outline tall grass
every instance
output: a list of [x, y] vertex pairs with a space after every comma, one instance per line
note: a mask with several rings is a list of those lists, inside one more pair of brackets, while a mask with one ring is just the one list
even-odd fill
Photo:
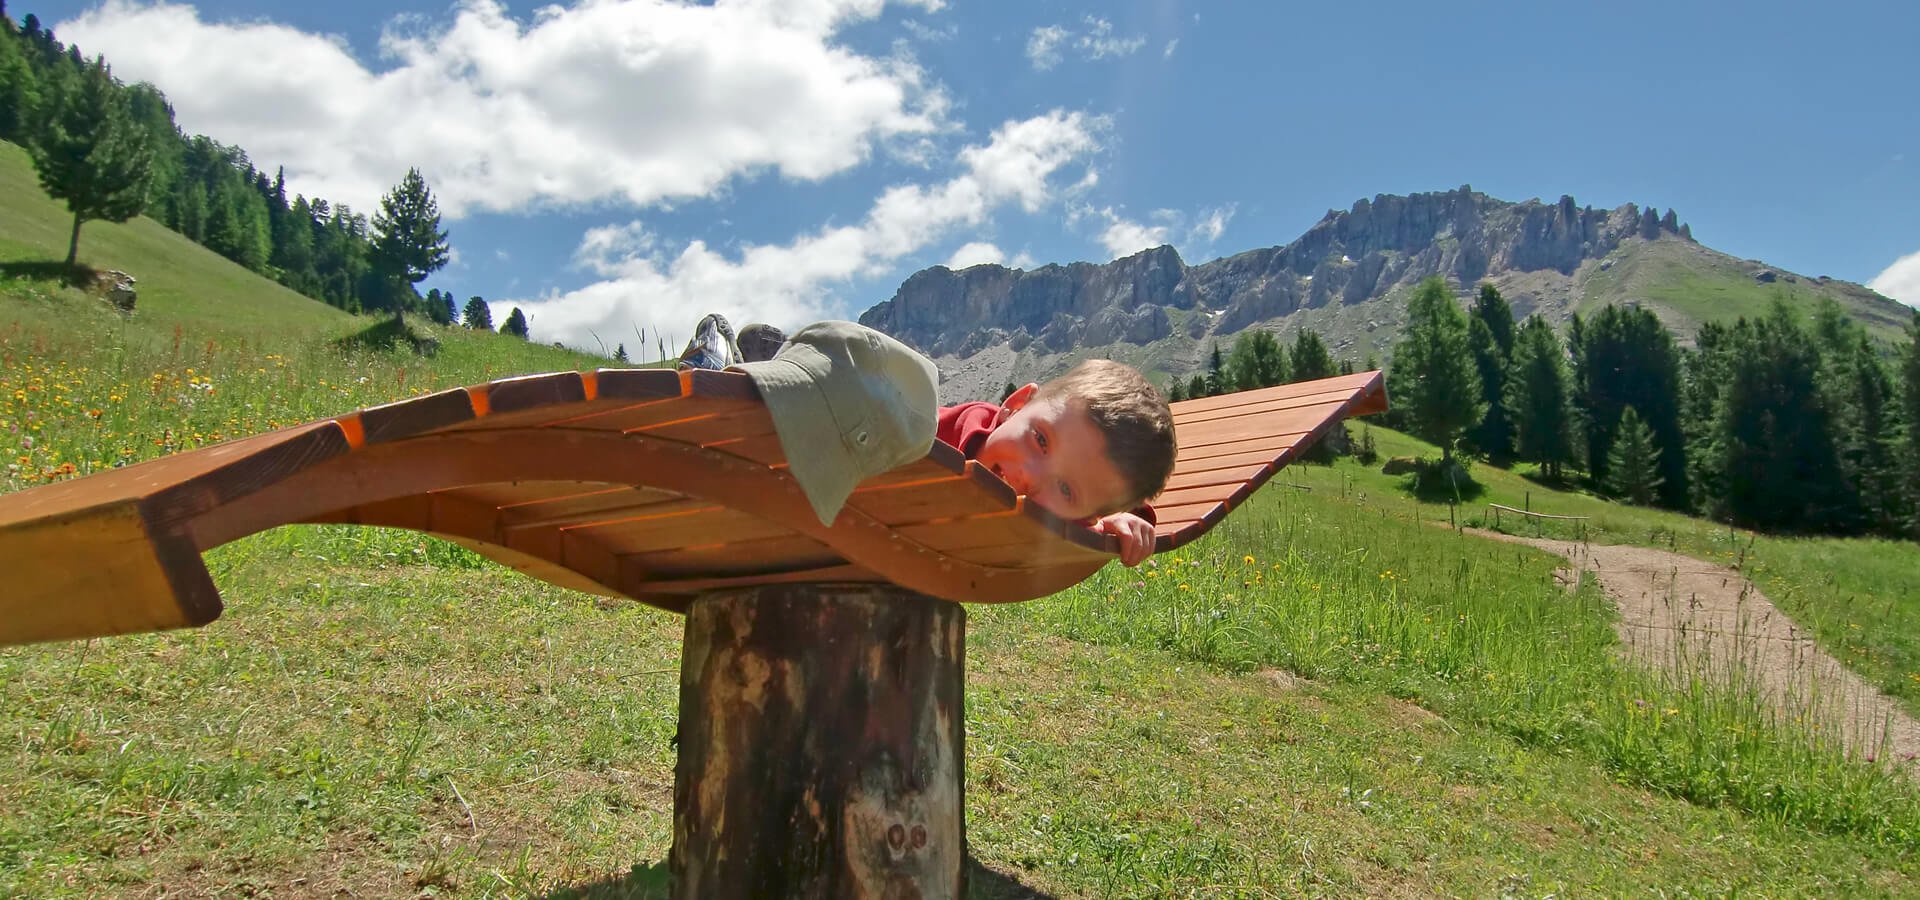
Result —
[[1011, 613], [1076, 640], [1160, 649], [1233, 670], [1275, 666], [1311, 678], [1361, 684], [1512, 735], [1530, 744], [1593, 755], [1627, 780], [1699, 802], [1731, 806], [1768, 820], [1896, 845], [1920, 839], [1920, 790], [1887, 769], [1847, 760], [1837, 737], [1778, 712], [1760, 695], [1753, 677], [1682, 654], [1684, 676], [1667, 676], [1621, 660], [1612, 607], [1591, 582], [1566, 591], [1551, 575], [1559, 560], [1530, 549], [1503, 545], [1400, 519], [1335, 496], [1269, 490], [1201, 541], [1134, 571], [1109, 567], [1079, 587]]

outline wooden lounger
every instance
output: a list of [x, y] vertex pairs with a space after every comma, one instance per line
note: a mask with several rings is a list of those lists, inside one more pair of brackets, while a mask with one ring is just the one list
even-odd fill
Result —
[[[270, 528], [293, 523], [347, 523], [401, 527], [445, 537], [535, 577], [583, 591], [625, 596], [678, 612], [702, 592], [780, 583], [885, 582], [952, 601], [1007, 602], [1043, 596], [1076, 584], [1114, 557], [1115, 541], [1025, 503], [1000, 479], [937, 441], [924, 459], [862, 483], [832, 528], [820, 525], [786, 468], [770, 417], [747, 376], [729, 372], [620, 369], [538, 375], [448, 391], [3, 496], [0, 508], [0, 643], [91, 637], [205, 624], [220, 615], [221, 600], [200, 555], [212, 547]], [[1180, 450], [1174, 476], [1155, 504], [1159, 552], [1196, 539], [1341, 418], [1386, 409], [1381, 374], [1370, 372], [1173, 404]]]

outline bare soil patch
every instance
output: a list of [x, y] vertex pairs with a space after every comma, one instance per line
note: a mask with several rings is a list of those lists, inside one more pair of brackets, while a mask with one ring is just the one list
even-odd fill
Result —
[[1830, 656], [1737, 570], [1671, 552], [1639, 547], [1529, 538], [1471, 529], [1477, 536], [1533, 546], [1565, 557], [1571, 566], [1570, 588], [1579, 571], [1594, 571], [1605, 594], [1617, 604], [1622, 618], [1616, 628], [1629, 655], [1649, 665], [1690, 677], [1738, 678], [1746, 680], [1788, 717], [1801, 718], [1836, 735], [1854, 757], [1889, 762], [1911, 774], [1920, 774], [1920, 724], [1871, 684]]

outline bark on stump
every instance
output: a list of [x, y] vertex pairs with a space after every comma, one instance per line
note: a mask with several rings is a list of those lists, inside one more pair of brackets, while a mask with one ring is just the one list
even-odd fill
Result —
[[965, 616], [961, 606], [888, 585], [779, 585], [703, 595], [688, 610], [683, 653], [671, 871], [676, 898], [956, 898], [962, 895], [964, 855], [962, 705]]

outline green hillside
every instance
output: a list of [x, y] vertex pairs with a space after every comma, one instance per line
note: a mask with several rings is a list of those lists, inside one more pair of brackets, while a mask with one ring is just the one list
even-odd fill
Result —
[[[1675, 683], [1620, 661], [1609, 605], [1591, 582], [1565, 591], [1547, 555], [1434, 527], [1450, 507], [1414, 498], [1401, 478], [1346, 461], [1291, 469], [1202, 541], [1132, 571], [1112, 565], [1081, 586], [1029, 604], [969, 609], [966, 785], [973, 896], [1201, 897], [1665, 894], [1904, 895], [1920, 875], [1920, 789], [1884, 769], [1845, 760], [1833, 740], [1769, 710], [1738, 686]], [[374, 529], [290, 527], [240, 540], [208, 554], [228, 612], [202, 630], [0, 650], [0, 896], [662, 896], [671, 822], [680, 619], [550, 587], [418, 534]], [[65, 212], [39, 195], [18, 149], [0, 151], [0, 492], [439, 389], [512, 374], [601, 365], [606, 360], [490, 334], [408, 323], [439, 352], [344, 340], [380, 325], [295, 296], [145, 221], [86, 227], [81, 260], [140, 277], [140, 309], [129, 319], [33, 265], [64, 256]], [[1878, 541], [1774, 541], [1533, 485], [1514, 473], [1476, 469], [1488, 491], [1452, 513], [1469, 519], [1490, 500], [1591, 516], [1594, 535], [1743, 561], [1841, 653], [1888, 686], [1919, 670], [1897, 635], [1916, 635], [1913, 547]], [[1415, 441], [1373, 429], [1383, 453], [1413, 455]], [[1887, 633], [1847, 641], [1862, 621]], [[1835, 592], [1858, 598], [1835, 619]]]
[[1698, 244], [1678, 240], [1636, 241], [1630, 241], [1606, 261], [1613, 265], [1588, 264], [1574, 277], [1580, 293], [1572, 311], [1589, 316], [1608, 304], [1633, 303], [1649, 306], [1681, 339], [1689, 339], [1704, 322], [1730, 324], [1740, 317], [1760, 318], [1776, 300], [1809, 313], [1819, 302], [1831, 298], [1875, 337], [1891, 345], [1903, 342], [1911, 310], [1855, 284], [1802, 276], [1749, 260], [1740, 260]]

